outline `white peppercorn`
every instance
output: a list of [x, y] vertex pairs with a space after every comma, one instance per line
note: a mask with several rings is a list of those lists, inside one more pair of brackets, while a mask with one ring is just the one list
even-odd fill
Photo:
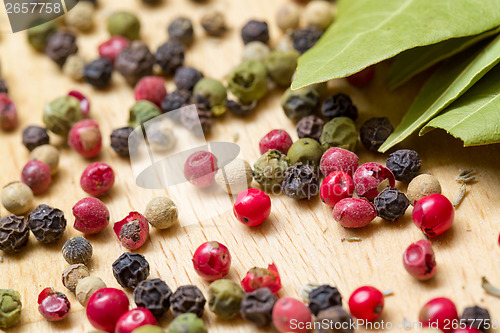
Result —
[[3, 205], [7, 210], [16, 215], [22, 215], [26, 213], [30, 210], [33, 205], [33, 193], [31, 189], [25, 184], [21, 182], [17, 181], [16, 182], [12, 182], [6, 185], [2, 190], [1, 200]]
[[333, 21], [333, 8], [330, 2], [323, 0], [313, 0], [307, 4], [304, 10], [303, 14], [303, 18], [306, 26], [311, 27], [315, 27], [322, 30], [326, 30]]
[[89, 272], [87, 267], [82, 264], [76, 264], [68, 267], [63, 271], [62, 276], [62, 281], [64, 286], [71, 291], [74, 292], [78, 283], [78, 281], [84, 278], [89, 276]]
[[279, 28], [284, 31], [295, 29], [299, 26], [300, 16], [300, 12], [299, 8], [296, 4], [292, 3], [287, 3], [278, 9], [276, 16], [276, 22]]
[[94, 276], [88, 276], [78, 281], [75, 291], [76, 297], [81, 305], [85, 307], [87, 305], [88, 301], [93, 294], [100, 289], [108, 287], [101, 278]]
[[248, 60], [256, 60], [263, 61], [266, 59], [270, 52], [270, 50], [269, 46], [262, 42], [258, 41], [254, 41], [245, 45], [244, 50], [243, 48], [242, 59], [243, 61]]
[[93, 23], [94, 6], [91, 2], [87, 1], [80, 1], [72, 10], [68, 11], [64, 16], [65, 23], [68, 27], [72, 27], [82, 32], [86, 32], [92, 29], [94, 22]]
[[149, 202], [146, 208], [144, 215], [150, 224], [154, 227], [160, 229], [166, 229], [171, 227], [178, 222], [178, 212], [177, 208], [175, 204], [170, 198], [164, 197], [156, 197]]
[[62, 70], [64, 74], [68, 76], [72, 79], [76, 81], [79, 81], [83, 79], [84, 75], [85, 60], [80, 56], [76, 54], [74, 55], [70, 55], [67, 59], [63, 66]]
[[437, 193], [441, 193], [441, 186], [438, 180], [433, 176], [429, 174], [421, 174], [413, 179], [408, 185], [407, 196], [410, 201], [412, 205], [417, 201], [426, 196]]
[[240, 159], [235, 159], [222, 168], [218, 170], [215, 176], [215, 181], [223, 190], [229, 194], [237, 194], [242, 191], [248, 189], [253, 179], [252, 169], [250, 165], [247, 161]]
[[30, 159], [34, 160], [38, 160], [43, 162], [49, 166], [51, 171], [51, 175], [57, 174], [58, 168], [60, 155], [57, 148], [49, 144], [45, 144], [37, 147], [30, 153]]

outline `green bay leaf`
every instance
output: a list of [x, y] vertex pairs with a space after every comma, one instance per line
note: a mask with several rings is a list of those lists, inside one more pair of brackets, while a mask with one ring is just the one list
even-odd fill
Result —
[[484, 47], [472, 52], [466, 51], [455, 56], [444, 63], [429, 79], [422, 88], [420, 92], [400, 123], [393, 132], [379, 149], [380, 152], [384, 152], [403, 140], [420, 128], [449, 105], [471, 87], [500, 61], [500, 35]]
[[463, 95], [453, 103], [440, 115], [434, 118], [421, 130], [420, 136], [435, 128], [440, 128], [445, 130], [450, 134], [464, 142], [464, 146], [482, 145], [500, 142], [500, 65], [498, 65], [486, 75]]
[[408, 49], [420, 46], [434, 44], [447, 39], [475, 35], [500, 26], [500, 1], [496, 0], [340, 0], [338, 4], [338, 14], [336, 22], [332, 25], [314, 47], [299, 58], [296, 80], [292, 84], [292, 88], [296, 89], [309, 85], [351, 75], [371, 65], [392, 57]]

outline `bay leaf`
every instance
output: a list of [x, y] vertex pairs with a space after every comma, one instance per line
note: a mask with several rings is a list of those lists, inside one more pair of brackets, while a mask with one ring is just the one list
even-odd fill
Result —
[[394, 131], [379, 149], [380, 152], [384, 152], [406, 138], [424, 125], [443, 110], [472, 86], [500, 61], [500, 35], [484, 47], [477, 50], [469, 50], [461, 53], [451, 58], [442, 65], [429, 79], [424, 85], [410, 108]]
[[500, 142], [500, 64], [493, 69], [478, 82], [458, 99], [454, 102], [440, 115], [434, 118], [420, 131], [420, 136], [435, 128], [439, 128], [443, 129], [453, 136], [462, 140], [465, 146], [481, 145]]
[[434, 44], [447, 39], [475, 35], [500, 26], [500, 0], [417, 0], [339, 0], [338, 5], [338, 15], [336, 21], [325, 33], [315, 46], [299, 58], [296, 80], [292, 84], [292, 88], [297, 89], [308, 85], [351, 75], [371, 65], [392, 57], [408, 49], [420, 46]]
[[395, 57], [394, 63], [391, 66], [387, 80], [388, 87], [392, 90], [400, 86], [417, 74], [431, 67], [439, 62], [452, 56], [474, 45], [483, 40], [500, 32], [500, 28], [490, 30], [478, 35], [458, 38], [453, 38], [436, 44], [414, 48], [403, 52]]

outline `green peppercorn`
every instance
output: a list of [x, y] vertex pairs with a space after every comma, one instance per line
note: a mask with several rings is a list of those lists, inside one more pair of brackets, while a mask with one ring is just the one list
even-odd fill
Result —
[[320, 139], [320, 143], [325, 151], [329, 148], [333, 147], [337, 147], [354, 151], [356, 147], [358, 136], [353, 120], [347, 117], [336, 117], [328, 122], [324, 125]]
[[18, 323], [21, 315], [22, 303], [20, 299], [20, 295], [17, 291], [10, 289], [0, 289], [0, 328], [6, 329]]
[[148, 101], [144, 100], [139, 100], [130, 108], [129, 113], [129, 120], [128, 124], [132, 127], [137, 127], [142, 125], [146, 122], [160, 115], [161, 115], [161, 110], [154, 104]]
[[248, 60], [243, 62], [232, 71], [228, 78], [228, 88], [242, 103], [247, 104], [264, 97], [267, 92], [267, 73], [266, 66], [261, 61], [253, 60]]
[[165, 331], [161, 328], [157, 326], [151, 325], [146, 325], [138, 328], [131, 332], [134, 333], [164, 333]]
[[195, 86], [193, 91], [193, 95], [197, 101], [199, 98], [208, 100], [209, 104], [210, 111], [213, 116], [220, 116], [225, 113], [226, 109], [226, 105], [227, 93], [226, 89], [220, 81], [213, 79], [208, 78], [204, 78], [199, 80]]
[[300, 54], [294, 50], [286, 52], [277, 50], [272, 52], [271, 52], [265, 61], [266, 68], [269, 75], [274, 82], [281, 86], [289, 86], [291, 82], [294, 73], [297, 67], [297, 61]]
[[240, 305], [245, 293], [239, 284], [231, 280], [225, 279], [220, 279], [210, 284], [208, 291], [209, 304], [210, 310], [216, 314], [219, 317], [223, 319], [230, 319], [238, 315], [240, 310]]
[[305, 138], [297, 140], [293, 143], [289, 150], [287, 154], [291, 165], [300, 162], [304, 164], [313, 166], [318, 166], [322, 155], [323, 151], [319, 142], [313, 139], [309, 138]]
[[281, 105], [287, 117], [296, 122], [303, 118], [303, 117], [311, 115], [315, 110], [318, 107], [320, 94], [311, 86], [308, 86], [303, 88], [295, 90], [287, 89], [283, 96], [281, 101]]
[[169, 327], [167, 333], [206, 333], [208, 332], [204, 325], [203, 320], [199, 318], [193, 313], [185, 313], [187, 314], [182, 314], [176, 317], [172, 322]]
[[54, 21], [49, 21], [45, 23], [38, 25], [39, 21], [36, 21], [32, 23], [33, 27], [27, 30], [27, 35], [28, 43], [35, 49], [40, 52], [43, 52], [49, 38], [53, 33], [57, 31], [58, 27], [57, 23]]
[[79, 100], [71, 96], [62, 96], [45, 105], [43, 117], [43, 121], [46, 125], [47, 129], [58, 135], [66, 137], [74, 124], [83, 118]]
[[117, 35], [125, 37], [130, 40], [134, 40], [139, 38], [141, 25], [139, 20], [134, 14], [127, 12], [118, 12], [113, 14], [108, 18], [107, 25], [107, 29], [111, 36]]
[[289, 159], [286, 155], [279, 151], [274, 149], [271, 149], [261, 156], [254, 164], [253, 176], [256, 181], [263, 187], [265, 191], [273, 191], [279, 188], [284, 178], [285, 171], [289, 167], [290, 163]]

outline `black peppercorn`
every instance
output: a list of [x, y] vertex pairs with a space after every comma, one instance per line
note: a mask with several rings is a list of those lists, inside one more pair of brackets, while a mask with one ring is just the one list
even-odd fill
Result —
[[78, 49], [76, 42], [76, 36], [72, 33], [65, 31], [60, 32], [56, 32], [49, 37], [45, 50], [46, 55], [49, 57], [57, 64], [61, 67], [63, 66], [69, 56], [77, 53]]
[[91, 62], [84, 67], [83, 73], [85, 81], [95, 87], [100, 88], [105, 87], [109, 84], [112, 75], [113, 67], [111, 60], [107, 58], [101, 58]]
[[143, 307], [151, 311], [152, 314], [157, 318], [161, 317], [170, 309], [170, 300], [172, 295], [172, 291], [164, 281], [157, 278], [158, 279], [144, 280], [138, 284], [133, 293], [135, 302], [138, 307]]
[[295, 30], [292, 34], [293, 48], [302, 54], [304, 53], [315, 45], [322, 35], [323, 31], [316, 28], [311, 27], [309, 28]]
[[240, 313], [242, 317], [246, 320], [250, 321], [258, 326], [264, 326], [269, 324], [272, 320], [272, 310], [277, 300], [277, 296], [273, 295], [269, 288], [261, 288], [251, 292], [245, 294], [241, 303], [240, 308]]
[[[191, 93], [189, 91], [181, 90], [176, 90], [167, 95], [163, 100], [161, 105], [161, 109], [164, 114], [168, 112], [177, 110], [185, 106], [189, 105], [192, 97]], [[173, 112], [168, 116], [174, 121], [180, 123], [181, 121], [181, 112]]]
[[169, 74], [170, 75], [174, 74], [177, 69], [183, 65], [185, 56], [185, 48], [179, 41], [171, 40], [161, 45], [157, 50], [155, 57], [156, 62], [165, 74]]
[[111, 136], [111, 146], [114, 151], [119, 155], [125, 157], [130, 155], [129, 147], [129, 143], [128, 141], [129, 135], [135, 130], [131, 127], [124, 127], [113, 130]]
[[472, 306], [464, 309], [462, 314], [460, 323], [464, 323], [465, 325], [473, 327], [478, 329], [484, 332], [487, 332], [492, 323], [489, 312], [487, 309], [476, 306]]
[[328, 285], [322, 285], [312, 290], [309, 294], [309, 307], [312, 313], [317, 316], [319, 312], [333, 306], [342, 305], [342, 299], [341, 295], [336, 288]]
[[351, 315], [344, 310], [341, 306], [333, 306], [335, 307], [330, 307], [320, 312], [316, 317], [314, 326], [319, 328], [314, 332], [319, 333], [354, 333], [355, 322]]
[[324, 125], [324, 121], [320, 118], [314, 115], [310, 115], [303, 118], [297, 123], [297, 133], [299, 138], [311, 138], [315, 140], [319, 141]]
[[298, 121], [304, 117], [311, 115], [316, 109], [319, 103], [319, 99], [320, 97], [317, 91], [310, 86], [291, 91], [290, 87], [284, 94], [281, 100], [281, 105], [287, 117], [293, 121]]
[[284, 179], [282, 183], [282, 187], [285, 194], [291, 198], [300, 200], [303, 199], [309, 199], [318, 194], [319, 188], [319, 183], [316, 172], [312, 166], [299, 162], [286, 169]]
[[321, 112], [324, 117], [330, 120], [336, 117], [348, 117], [352, 119], [352, 120], [356, 120], [358, 113], [357, 107], [353, 105], [351, 98], [347, 95], [342, 93], [338, 93], [326, 99], [323, 103], [321, 108]]
[[168, 35], [171, 40], [175, 40], [185, 45], [189, 45], [193, 41], [194, 37], [194, 31], [193, 26], [191, 20], [185, 17], [178, 17], [171, 22], [168, 27]]
[[8, 93], [8, 88], [4, 79], [2, 78], [0, 78], [0, 93]]
[[191, 285], [185, 285], [177, 288], [177, 289], [171, 298], [171, 303], [174, 316], [177, 316], [186, 313], [192, 313], [196, 314], [200, 319], [203, 315], [204, 309], [206, 303], [206, 299], [201, 291], [197, 286]]
[[45, 204], [42, 204], [37, 207], [29, 214], [28, 219], [29, 228], [37, 240], [43, 243], [51, 243], [60, 239], [65, 231], [67, 222], [62, 211], [56, 208], [51, 207]]
[[141, 78], [152, 74], [155, 60], [153, 55], [150, 51], [148, 47], [144, 42], [136, 40], [134, 41], [117, 56], [115, 63], [115, 67], [117, 71], [121, 73], [130, 85], [135, 85]]
[[49, 144], [50, 139], [46, 129], [38, 126], [28, 126], [23, 130], [22, 139], [23, 144], [29, 151], [33, 151], [37, 147], [42, 145]]
[[196, 69], [192, 67], [181, 67], [176, 70], [175, 74], [174, 79], [175, 84], [178, 90], [192, 91], [197, 82], [204, 77], [203, 73]]
[[232, 113], [238, 116], [245, 116], [251, 114], [252, 112], [255, 108], [257, 104], [257, 100], [249, 104], [244, 104], [240, 102], [232, 100], [227, 100], [226, 103], [227, 109]]
[[264, 21], [251, 20], [245, 24], [241, 30], [241, 35], [244, 45], [254, 41], [259, 41], [267, 44], [270, 38], [269, 35], [269, 31], [268, 24]]
[[26, 246], [29, 238], [29, 230], [27, 222], [23, 216], [18, 216], [10, 214], [0, 220], [0, 249], [4, 252], [9, 254], [16, 253]]
[[[194, 132], [198, 132], [200, 125], [202, 130], [204, 134], [210, 132], [212, 124], [212, 115], [207, 105], [202, 103], [196, 105], [196, 110], [192, 108], [187, 108], [182, 110], [181, 115], [181, 122], [184, 127], [190, 131]], [[195, 134], [201, 134], [200, 132]]]
[[387, 117], [376, 117], [368, 120], [363, 124], [360, 130], [360, 139], [362, 143], [368, 150], [373, 151], [377, 151], [380, 146], [381, 146], [394, 130], [392, 126]]
[[150, 271], [150, 267], [148, 262], [143, 255], [136, 253], [132, 253], [126, 252], [121, 255], [112, 265], [113, 269], [113, 274], [119, 284], [124, 288], [134, 289], [141, 281], [146, 280], [149, 275]]
[[78, 237], [73, 237], [66, 241], [62, 248], [62, 253], [64, 258], [70, 265], [81, 264], [86, 265], [90, 260], [92, 256], [93, 252], [92, 246], [88, 240], [81, 236], [76, 236]]
[[396, 151], [389, 155], [386, 161], [386, 166], [392, 171], [394, 175], [397, 180], [402, 181], [408, 183], [414, 178], [418, 175], [421, 167], [421, 160], [417, 152], [413, 150], [406, 149], [402, 149]]
[[386, 220], [393, 221], [404, 215], [406, 210], [410, 204], [409, 200], [404, 193], [396, 189], [387, 187], [375, 198], [374, 203], [378, 216]]

